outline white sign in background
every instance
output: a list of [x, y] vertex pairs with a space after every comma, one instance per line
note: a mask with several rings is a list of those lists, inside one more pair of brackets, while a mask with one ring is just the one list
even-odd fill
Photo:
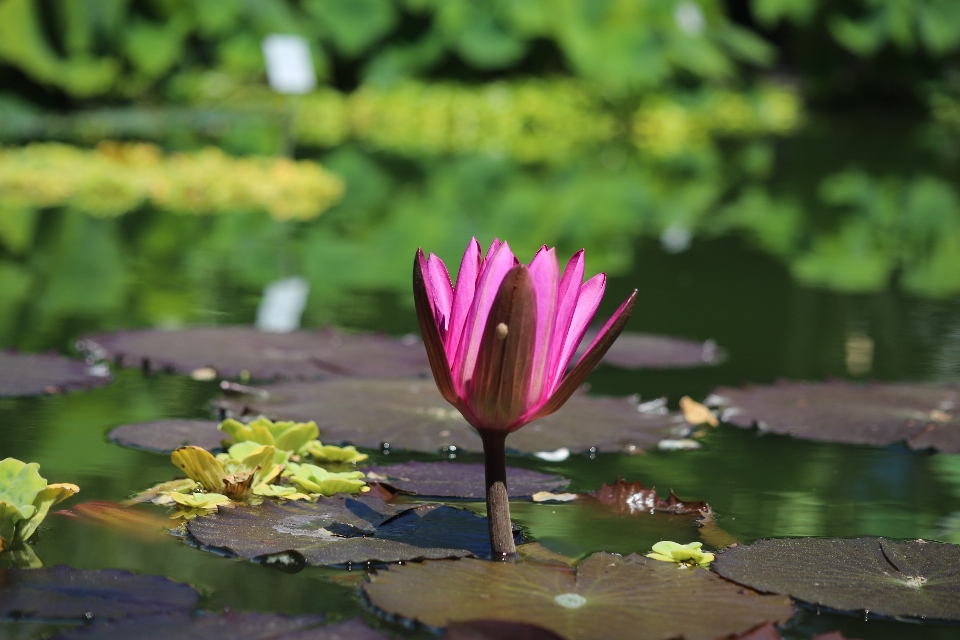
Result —
[[316, 75], [309, 46], [306, 40], [300, 36], [283, 34], [273, 34], [264, 38], [262, 45], [269, 85], [275, 92], [286, 94], [303, 94], [312, 90], [316, 85]]

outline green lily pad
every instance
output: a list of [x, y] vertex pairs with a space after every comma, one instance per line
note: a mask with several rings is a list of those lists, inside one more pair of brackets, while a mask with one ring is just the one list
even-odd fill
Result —
[[62, 566], [31, 569], [11, 569], [0, 571], [0, 617], [33, 618], [59, 620], [101, 618], [110, 619], [164, 612], [193, 610], [199, 598], [198, 592], [188, 585], [175, 582], [163, 577], [139, 575], [120, 570], [83, 570]]
[[903, 441], [915, 449], [931, 448], [950, 453], [960, 453], [960, 386], [913, 383], [875, 383], [859, 384], [843, 381], [834, 381], [823, 383], [796, 383], [782, 382], [768, 386], [755, 386], [742, 389], [718, 388], [707, 401], [723, 407], [722, 420], [738, 426], [747, 427], [757, 426], [760, 430], [814, 440], [883, 446]]
[[[320, 429], [320, 438], [325, 442], [351, 443], [359, 447], [376, 448], [387, 442], [392, 448], [431, 452], [453, 448], [476, 452], [483, 451], [479, 435], [452, 406], [442, 399], [432, 380], [416, 379], [375, 380], [336, 379], [323, 381], [285, 382], [262, 389], [260, 393], [221, 397], [215, 405], [235, 416], [263, 414], [279, 420], [316, 421]], [[509, 450], [532, 453], [568, 448], [572, 453], [590, 450], [638, 452], [647, 448], [656, 448], [660, 440], [686, 434], [690, 429], [679, 414], [662, 411], [639, 411], [635, 398], [594, 397], [581, 392], [574, 395], [560, 410], [509, 435], [505, 444]]]
[[5, 351], [0, 351], [0, 397], [25, 396], [80, 390], [103, 385], [109, 382], [109, 370], [102, 366], [91, 366], [80, 360], [74, 360], [51, 354], [22, 354]]
[[192, 539], [202, 546], [224, 550], [242, 558], [273, 562], [301, 558], [308, 564], [320, 566], [373, 562], [395, 562], [408, 560], [452, 558], [469, 556], [490, 557], [488, 521], [465, 510], [440, 505], [402, 506], [388, 504], [377, 498], [336, 496], [332, 498], [322, 498], [316, 503], [295, 502], [282, 504], [266, 501], [255, 507], [220, 508], [216, 515], [198, 517], [187, 525]]
[[181, 446], [190, 445], [197, 446], [210, 451], [223, 450], [222, 441], [230, 437], [218, 429], [218, 421], [203, 420], [170, 419], [122, 425], [111, 430], [107, 436], [109, 440], [122, 446], [162, 453], [170, 453]]
[[[485, 477], [483, 464], [466, 464], [450, 462], [423, 462], [411, 461], [402, 464], [387, 466], [375, 466], [363, 468], [368, 480], [383, 483], [401, 492], [424, 496], [462, 498], [485, 498]], [[511, 498], [528, 497], [540, 491], [555, 491], [566, 486], [570, 481], [560, 476], [545, 474], [521, 468], [507, 467], [508, 494]]]
[[424, 347], [418, 338], [396, 339], [376, 334], [346, 333], [330, 328], [317, 331], [299, 331], [288, 333], [265, 333], [249, 327], [206, 327], [171, 331], [155, 330], [124, 331], [90, 336], [79, 341], [79, 348], [93, 357], [115, 361], [125, 366], [145, 367], [154, 370], [172, 370], [204, 378], [235, 378], [248, 375], [254, 379], [267, 380], [275, 378], [307, 379], [336, 376], [383, 377], [429, 375], [429, 367]]
[[871, 614], [960, 621], [960, 546], [919, 540], [897, 541], [880, 538], [865, 537], [854, 539], [832, 539], [806, 538], [763, 540], [754, 544], [735, 547], [719, 552], [712, 566], [721, 576], [760, 591], [792, 595], [796, 599], [839, 610], [867, 611]]
[[[601, 362], [617, 367], [631, 369], [654, 369], [681, 368], [718, 365], [726, 358], [725, 351], [717, 346], [713, 340], [702, 342], [660, 335], [628, 332], [622, 332], [604, 356]], [[597, 329], [590, 329], [584, 336], [576, 357], [583, 353], [597, 335]]]
[[234, 639], [241, 640], [387, 640], [387, 635], [369, 628], [361, 621], [356, 619], [330, 625], [320, 626], [325, 618], [321, 615], [289, 616], [261, 613], [226, 612], [218, 615], [203, 615], [175, 614], [142, 616], [105, 624], [91, 625], [77, 628], [56, 636], [56, 640], [168, 640], [173, 637], [182, 640]]
[[725, 581], [705, 569], [686, 569], [634, 555], [626, 557], [600, 552], [581, 562], [576, 569], [527, 563], [510, 564], [467, 560], [410, 564], [379, 571], [362, 588], [372, 604], [385, 613], [418, 620], [435, 628], [480, 618], [537, 625], [572, 640], [613, 639], [660, 640], [683, 637], [687, 640], [713, 640], [749, 630], [767, 621], [782, 622], [793, 616], [792, 605], [787, 597], [761, 595]]

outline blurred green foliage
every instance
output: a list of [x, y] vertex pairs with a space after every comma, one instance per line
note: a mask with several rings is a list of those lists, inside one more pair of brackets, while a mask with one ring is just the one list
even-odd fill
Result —
[[334, 60], [346, 60], [358, 66], [360, 79], [371, 82], [388, 82], [432, 72], [454, 59], [480, 72], [514, 70], [531, 56], [536, 43], [549, 43], [559, 54], [558, 63], [616, 95], [655, 88], [682, 76], [717, 82], [737, 76], [737, 62], [764, 66], [773, 60], [774, 50], [755, 33], [730, 21], [720, 0], [604, 0], [260, 0], [252, 3], [241, 0], [63, 0], [42, 4], [37, 0], [0, 0], [0, 59], [39, 82], [76, 97], [113, 96], [124, 98], [158, 95], [209, 70], [238, 81], [258, 80], [264, 73], [259, 41], [269, 33], [295, 33], [310, 40], [319, 76], [328, 80]]

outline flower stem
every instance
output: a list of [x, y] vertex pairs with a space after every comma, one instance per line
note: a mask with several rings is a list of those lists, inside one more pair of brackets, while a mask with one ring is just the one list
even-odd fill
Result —
[[506, 480], [505, 441], [507, 432], [496, 430], [481, 430], [480, 434], [483, 442], [485, 470], [487, 513], [492, 555], [493, 560], [502, 560], [515, 557], [516, 551], [510, 514]]

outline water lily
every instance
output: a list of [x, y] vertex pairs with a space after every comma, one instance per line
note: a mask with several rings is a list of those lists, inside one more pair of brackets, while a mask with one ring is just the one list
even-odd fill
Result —
[[574, 254], [561, 275], [555, 249], [542, 247], [528, 266], [517, 262], [507, 243], [495, 239], [484, 257], [476, 239], [472, 239], [464, 253], [455, 287], [442, 260], [419, 249], [414, 263], [413, 286], [418, 318], [434, 378], [441, 393], [480, 434], [484, 444], [487, 481], [487, 499], [493, 549], [496, 554], [515, 553], [506, 492], [504, 442], [506, 435], [537, 419], [557, 411], [578, 388], [622, 330], [635, 303], [635, 290], [610, 318], [574, 366], [567, 370], [606, 289], [604, 273], [584, 281], [584, 251]]

